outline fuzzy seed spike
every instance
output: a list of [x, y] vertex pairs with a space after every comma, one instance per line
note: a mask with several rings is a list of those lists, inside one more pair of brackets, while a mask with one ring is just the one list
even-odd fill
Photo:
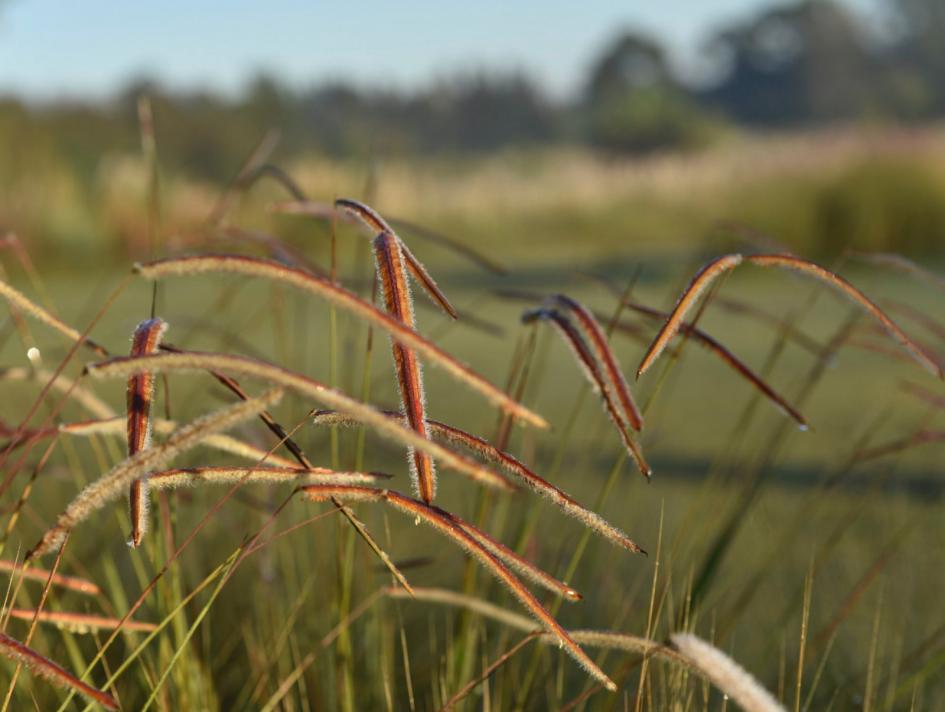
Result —
[[[154, 375], [147, 371], [130, 376], [127, 388], [127, 452], [130, 457], [149, 447], [151, 438], [151, 410], [154, 388]], [[146, 478], [139, 478], [131, 483], [129, 491], [129, 506], [132, 529], [129, 545], [133, 548], [139, 547], [147, 530], [149, 497]], [[152, 318], [140, 323], [133, 334], [131, 356], [145, 355], [156, 352], [167, 328], [167, 324], [159, 318]]]
[[526, 324], [537, 319], [550, 322], [569, 346], [588, 380], [600, 396], [605, 411], [609, 416], [625, 447], [637, 465], [640, 472], [649, 480], [652, 472], [638, 445], [630, 436], [628, 432], [630, 425], [615, 405], [606, 382], [600, 371], [596, 360], [583, 338], [569, 319], [556, 310], [543, 308], [526, 312], [522, 318]]
[[[141, 451], [117, 464], [112, 470], [86, 486], [58, 516], [55, 524], [45, 533], [40, 541], [27, 555], [27, 559], [48, 554], [61, 546], [68, 533], [76, 526], [113, 500], [135, 480], [148, 472], [159, 468], [167, 462], [194, 447], [209, 435], [232, 427], [257, 415], [259, 411], [277, 402], [282, 396], [282, 388], [273, 388], [259, 397], [235, 404], [197, 419], [176, 431], [162, 444]], [[156, 354], [137, 358], [150, 359], [162, 356]]]
[[338, 199], [335, 203], [336, 208], [357, 219], [375, 234], [383, 232], [389, 233], [395, 237], [401, 248], [406, 267], [421, 286], [433, 302], [438, 305], [454, 320], [458, 318], [458, 314], [430, 274], [423, 265], [412, 253], [391, 225], [376, 211], [363, 203], [350, 199]]
[[24, 666], [33, 674], [44, 678], [54, 685], [64, 689], [71, 689], [78, 693], [110, 710], [119, 710], [118, 704], [110, 695], [83, 682], [60, 666], [19, 641], [0, 632], [0, 654]]
[[574, 317], [594, 351], [599, 362], [604, 368], [607, 379], [623, 410], [626, 420], [634, 430], [639, 431], [643, 428], [643, 418], [633, 398], [629, 387], [603, 330], [592, 313], [577, 301], [563, 294], [556, 294], [549, 298], [550, 305], [567, 310]]
[[[620, 530], [527, 467], [513, 456], [495, 447], [483, 439], [453, 426], [431, 419], [426, 422], [434, 438], [461, 445], [488, 462], [497, 466], [521, 480], [533, 491], [549, 500], [567, 514], [572, 516], [616, 545], [635, 553], [646, 553], [643, 549]], [[318, 411], [312, 416], [315, 424], [348, 426], [357, 425], [356, 421], [334, 411]], [[402, 413], [384, 410], [386, 416], [403, 420]]]
[[240, 373], [281, 385], [330, 408], [341, 410], [371, 427], [377, 432], [400, 443], [426, 452], [443, 463], [484, 482], [501, 484], [502, 478], [495, 475], [490, 469], [418, 435], [412, 430], [392, 421], [374, 408], [306, 376], [261, 360], [229, 354], [194, 352], [167, 352], [138, 357], [117, 357], [85, 367], [92, 378], [108, 378], [125, 377], [140, 370], [169, 371], [214, 371]]
[[[388, 313], [409, 328], [414, 328], [413, 306], [404, 270], [403, 255], [399, 241], [391, 232], [380, 232], [374, 242], [376, 266]], [[392, 349], [403, 408], [410, 427], [421, 437], [428, 440], [422, 372], [413, 349], [392, 341]], [[436, 492], [435, 470], [432, 460], [427, 453], [411, 449], [407, 451], [415, 490], [423, 501], [429, 504], [434, 500]]]
[[412, 348], [446, 370], [451, 375], [480, 393], [508, 414], [542, 428], [547, 428], [547, 421], [515, 401], [502, 391], [412, 329], [407, 327], [351, 292], [330, 281], [299, 269], [285, 266], [271, 261], [236, 255], [202, 255], [193, 257], [172, 258], [136, 265], [136, 272], [149, 279], [160, 279], [170, 276], [189, 276], [208, 273], [233, 273], [276, 280], [324, 298], [390, 334], [397, 341]]
[[697, 301], [699, 297], [716, 278], [725, 272], [729, 271], [741, 263], [744, 258], [739, 254], [729, 254], [712, 260], [699, 271], [682, 294], [667, 320], [645, 354], [637, 371], [638, 378], [649, 369], [662, 352], [679, 329], [687, 314]]

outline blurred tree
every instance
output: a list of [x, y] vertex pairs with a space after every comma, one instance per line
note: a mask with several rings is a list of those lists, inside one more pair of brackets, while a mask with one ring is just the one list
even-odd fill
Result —
[[705, 143], [712, 131], [713, 123], [689, 96], [682, 84], [675, 77], [664, 49], [654, 38], [631, 30], [617, 38], [601, 56], [592, 69], [585, 94], [585, 106], [591, 143], [612, 152], [641, 152], [665, 148], [691, 148]]
[[867, 33], [857, 17], [835, 0], [804, 0], [767, 9], [754, 18], [727, 28], [713, 38], [709, 48], [727, 68], [722, 81], [703, 96], [706, 100], [720, 107], [730, 116], [744, 123], [777, 125], [833, 121], [860, 117], [876, 104], [876, 59]]
[[887, 0], [896, 22], [894, 47], [892, 53], [892, 63], [895, 69], [896, 89], [899, 89], [906, 107], [913, 114], [928, 116], [945, 114], [945, 3], [940, 0]]

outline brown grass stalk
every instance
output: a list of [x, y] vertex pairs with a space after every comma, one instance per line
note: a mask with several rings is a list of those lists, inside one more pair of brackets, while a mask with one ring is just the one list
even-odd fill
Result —
[[390, 233], [399, 244], [402, 251], [406, 267], [428, 295], [432, 301], [441, 307], [445, 313], [454, 319], [458, 318], [458, 314], [440, 288], [421, 262], [415, 257], [391, 225], [381, 217], [378, 212], [363, 203], [350, 199], [337, 199], [334, 205], [343, 212], [353, 216], [367, 227], [375, 237], [379, 233]]
[[625, 419], [634, 430], [639, 431], [643, 428], [643, 418], [633, 398], [629, 387], [603, 330], [592, 313], [577, 301], [563, 294], [551, 295], [547, 301], [551, 307], [564, 310], [573, 316], [593, 350], [607, 378], [607, 384], [613, 391], [623, 411]]
[[[534, 472], [513, 456], [495, 447], [483, 439], [460, 429], [434, 420], [428, 420], [427, 424], [434, 438], [463, 446], [484, 460], [499, 467], [521, 480], [533, 491], [549, 500], [562, 510], [615, 544], [632, 552], [645, 553], [642, 548], [621, 531], [592, 511], [586, 508], [564, 492]], [[318, 411], [313, 416], [315, 424], [352, 426], [357, 422], [334, 411]], [[402, 413], [385, 410], [385, 415], [392, 418], [403, 419]]]
[[33, 566], [25, 567], [22, 563], [0, 560], [0, 571], [6, 572], [25, 579], [44, 583], [48, 580], [54, 586], [91, 596], [97, 596], [101, 594], [99, 587], [94, 583], [85, 579], [55, 573], [50, 578], [50, 572]]
[[306, 376], [263, 361], [235, 355], [197, 352], [163, 353], [139, 357], [118, 357], [87, 366], [90, 375], [95, 378], [124, 377], [139, 370], [150, 369], [156, 371], [202, 371], [215, 370], [245, 374], [287, 387], [306, 397], [331, 408], [340, 410], [397, 442], [423, 450], [444, 464], [483, 482], [502, 482], [491, 470], [418, 435], [413, 431], [390, 419], [374, 408]]
[[[130, 376], [127, 387], [127, 452], [130, 457], [149, 447], [151, 442], [151, 407], [154, 390], [154, 375], [146, 370]], [[146, 532], [148, 519], [148, 500], [147, 480], [142, 477], [131, 482], [129, 493], [129, 511], [132, 530], [129, 545], [133, 548], [139, 547]], [[167, 328], [167, 323], [158, 318], [151, 318], [139, 324], [132, 337], [131, 356], [139, 356], [156, 352]]]
[[747, 712], [783, 712], [783, 706], [747, 672], [730, 658], [715, 647], [692, 634], [680, 633], [671, 636], [672, 645], [690, 664], [697, 669], [721, 691]]
[[[406, 326], [413, 329], [415, 325], [412, 301], [404, 269], [404, 257], [399, 240], [392, 233], [384, 231], [377, 236], [373, 244], [378, 278], [381, 286], [387, 312]], [[425, 397], [422, 372], [414, 350], [392, 340], [391, 344], [403, 410], [406, 414], [408, 425], [422, 438], [429, 439], [426, 422]], [[433, 462], [427, 453], [408, 448], [408, 459], [414, 490], [421, 499], [429, 504], [433, 502], [436, 492], [436, 480]]]
[[629, 434], [630, 424], [614, 402], [606, 380], [602, 374], [595, 357], [587, 345], [584, 339], [569, 319], [554, 309], [542, 308], [526, 312], [521, 319], [527, 324], [538, 319], [550, 322], [567, 343], [588, 380], [600, 396], [605, 409], [628, 452], [637, 464], [639, 470], [648, 480], [652, 473], [638, 445]]
[[932, 358], [917, 344], [877, 305], [858, 289], [842, 277], [814, 263], [791, 255], [780, 254], [748, 255], [746, 261], [762, 266], [772, 266], [788, 268], [814, 277], [836, 289], [860, 306], [881, 325], [892, 338], [920, 365], [939, 378], [945, 380], [945, 372], [940, 364]]
[[112, 696], [83, 682], [57, 664], [18, 641], [0, 632], [0, 654], [24, 666], [33, 674], [44, 678], [56, 686], [65, 689], [71, 689], [110, 710], [118, 710], [119, 706]]
[[[283, 393], [282, 388], [274, 388], [257, 398], [230, 406], [197, 419], [176, 431], [163, 444], [143, 450], [119, 463], [108, 473], [86, 486], [57, 518], [56, 523], [45, 533], [40, 541], [26, 557], [33, 558], [49, 553], [61, 545], [65, 537], [74, 527], [113, 500], [135, 479], [150, 471], [156, 470], [169, 461], [195, 446], [209, 435], [232, 427], [256, 415], [262, 409], [278, 401]], [[156, 355], [142, 358], [155, 358], [161, 355]]]
[[[678, 326], [679, 332], [692, 339], [715, 355], [747, 381], [777, 407], [794, 420], [804, 429], [808, 428], [808, 423], [805, 417], [784, 397], [780, 394], [746, 364], [712, 336], [688, 322], [681, 322]], [[670, 314], [653, 308], [632, 302], [625, 302], [625, 306], [631, 310], [654, 319], [670, 319]], [[619, 322], [616, 328], [621, 328]]]
[[350, 488], [340, 487], [324, 487], [316, 485], [302, 488], [313, 501], [321, 501], [331, 496], [356, 501], [383, 501], [407, 515], [426, 522], [458, 544], [474, 557], [499, 580], [505, 584], [511, 592], [535, 617], [548, 632], [553, 635], [561, 647], [596, 680], [613, 692], [617, 687], [572, 639], [568, 634], [520, 581], [510, 569], [456, 521], [452, 516], [441, 510], [393, 491], [359, 487]]
[[[113, 630], [119, 626], [120, 619], [87, 614], [59, 611], [37, 611], [30, 609], [11, 608], [6, 613], [12, 618], [31, 621], [35, 618], [38, 622], [51, 624], [62, 630], [77, 634], [86, 634], [101, 630]], [[157, 624], [128, 620], [122, 624], [122, 629], [129, 631], [150, 632], [157, 629]]]
[[135, 266], [136, 271], [150, 279], [161, 279], [171, 275], [186, 276], [216, 272], [233, 273], [272, 279], [325, 298], [338, 306], [351, 312], [390, 334], [395, 340], [415, 350], [446, 370], [451, 375], [480, 393], [505, 411], [538, 427], [547, 427], [547, 422], [541, 417], [510, 398], [506, 394], [469, 368], [422, 336], [351, 292], [330, 281], [297, 269], [260, 259], [231, 255], [206, 255], [161, 260]]
[[702, 268], [695, 276], [679, 298], [669, 318], [659, 332], [644, 356], [637, 371], [638, 378], [647, 371], [663, 351], [682, 324], [688, 311], [694, 306], [700, 296], [717, 277], [739, 265], [742, 261], [742, 256], [738, 254], [730, 254], [714, 259]]

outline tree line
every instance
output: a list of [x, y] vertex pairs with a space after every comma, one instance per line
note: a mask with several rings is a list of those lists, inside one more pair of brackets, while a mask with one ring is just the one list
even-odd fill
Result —
[[794, 0], [768, 7], [715, 32], [706, 44], [705, 55], [716, 79], [695, 85], [680, 77], [661, 39], [629, 28], [616, 34], [599, 55], [578, 95], [566, 101], [552, 101], [535, 79], [518, 72], [468, 72], [410, 92], [362, 88], [335, 81], [298, 91], [269, 76], [259, 76], [235, 99], [208, 91], [178, 92], [144, 80], [132, 83], [110, 102], [29, 104], [14, 97], [0, 98], [0, 137], [44, 143], [82, 165], [92, 166], [103, 150], [138, 144], [136, 100], [143, 93], [150, 95], [160, 127], [160, 143], [164, 158], [183, 170], [212, 179], [231, 175], [235, 156], [244, 155], [268, 128], [281, 130], [283, 151], [338, 156], [490, 151], [509, 146], [586, 142], [611, 155], [703, 145], [725, 127], [786, 128], [862, 120], [929, 121], [945, 115], [945, 4], [939, 0], [885, 0], [885, 21], [872, 23], [836, 0]]

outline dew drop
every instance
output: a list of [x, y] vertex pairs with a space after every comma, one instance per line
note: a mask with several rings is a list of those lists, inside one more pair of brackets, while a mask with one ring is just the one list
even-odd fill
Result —
[[29, 361], [33, 364], [39, 364], [41, 361], [41, 353], [39, 349], [35, 346], [28, 349], [26, 355]]

